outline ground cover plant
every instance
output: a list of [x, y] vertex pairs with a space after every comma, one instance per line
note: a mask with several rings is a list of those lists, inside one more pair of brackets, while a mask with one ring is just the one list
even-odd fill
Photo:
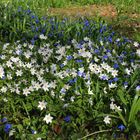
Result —
[[75, 20], [71, 20], [66, 18], [60, 20], [56, 17], [52, 17], [48, 16], [42, 17], [34, 12], [29, 8], [21, 7], [16, 8], [9, 5], [5, 6], [1, 5], [0, 38], [0, 98], [0, 138], [5, 140], [12, 139], [30, 140], [51, 139], [65, 139], [69, 140], [86, 139], [96, 139], [100, 140], [111, 139], [130, 139], [134, 140], [140, 138], [140, 70], [140, 45], [137, 41], [121, 36], [113, 31], [111, 27], [107, 25], [104, 21], [97, 19], [80, 18]]

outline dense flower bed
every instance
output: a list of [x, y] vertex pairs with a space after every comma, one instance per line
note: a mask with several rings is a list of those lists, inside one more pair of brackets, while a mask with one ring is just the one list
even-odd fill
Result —
[[[140, 131], [140, 118], [139, 113], [140, 107], [140, 100], [139, 96], [140, 92], [140, 54], [139, 43], [118, 35], [109, 28], [104, 22], [85, 19], [79, 19], [75, 21], [71, 21], [67, 19], [59, 20], [56, 18], [52, 18], [42, 19], [33, 14], [29, 9], [23, 11], [20, 7], [16, 13], [16, 19], [14, 23], [6, 17], [2, 19], [6, 21], [12, 26], [19, 21], [25, 26], [15, 26], [15, 29], [9, 28], [6, 33], [7, 26], [2, 26], [3, 41], [9, 41], [10, 43], [1, 43], [0, 52], [0, 120], [0, 138], [5, 139], [30, 139], [28, 140], [37, 139], [70, 139], [74, 140], [91, 136], [96, 139], [108, 138], [108, 139], [120, 137], [123, 133], [124, 137], [129, 139], [135, 136], [138, 138], [138, 134]], [[0, 25], [5, 25], [3, 20]]]
[[[3, 44], [1, 52], [0, 80], [1, 104], [1, 119], [4, 119], [4, 131], [14, 135], [17, 137], [22, 137], [16, 134], [19, 133], [26, 136], [32, 133], [38, 137], [45, 137], [45, 135], [50, 137], [54, 135], [52, 132], [61, 133], [67, 133], [68, 138], [76, 132], [82, 133], [83, 129], [90, 131], [97, 131], [97, 130], [110, 128], [115, 130], [119, 129], [122, 131], [128, 127], [129, 127], [127, 120], [129, 112], [127, 105], [130, 106], [133, 99], [137, 94], [140, 89], [139, 85], [139, 63], [139, 49], [135, 49], [139, 44], [135, 42], [127, 41], [121, 38], [114, 39], [112, 43], [103, 41], [95, 42], [87, 37], [83, 38], [83, 41], [78, 42], [74, 39], [72, 40], [70, 45], [61, 45], [61, 43], [53, 43], [48, 41], [46, 36], [42, 35], [39, 36], [40, 40], [40, 46], [27, 43], [21, 44], [19, 40], [13, 44]], [[119, 116], [119, 113], [123, 115], [124, 119]], [[116, 127], [121, 124], [118, 128]]]

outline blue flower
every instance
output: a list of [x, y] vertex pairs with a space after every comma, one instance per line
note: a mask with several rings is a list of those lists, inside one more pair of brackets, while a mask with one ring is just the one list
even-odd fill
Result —
[[107, 48], [106, 52], [109, 53], [112, 51], [108, 49]]
[[82, 77], [83, 73], [84, 72], [78, 71], [77, 74], [78, 76]]
[[10, 129], [11, 129], [12, 125], [7, 123], [6, 125], [5, 123], [4, 130], [6, 133], [9, 133]]
[[126, 127], [122, 124], [121, 124], [118, 126], [118, 130], [119, 128], [122, 132], [125, 128]]
[[36, 131], [35, 130], [31, 130], [32, 134], [36, 134]]
[[108, 83], [110, 84], [114, 81], [111, 79], [107, 81], [109, 82]]
[[116, 62], [113, 67], [116, 69], [120, 67], [119, 66]]
[[61, 65], [60, 63], [60, 67], [63, 68], [64, 66], [63, 62]]
[[67, 60], [71, 60], [73, 57], [70, 55], [68, 55], [67, 58]]
[[2, 76], [2, 80], [3, 80], [7, 77], [5, 76], [6, 75]]
[[104, 54], [103, 59], [107, 60], [105, 59], [108, 59], [108, 57], [109, 56], [105, 55]]
[[139, 84], [136, 88], [136, 91], [140, 91], [140, 86]]
[[67, 115], [64, 119], [65, 122], [70, 122], [71, 118], [72, 117], [68, 115], [68, 117]]
[[116, 77], [112, 80], [115, 82], [119, 81], [118, 80], [118, 78]]
[[80, 63], [84, 61], [80, 59], [76, 59], [78, 60], [74, 60], [78, 63]]
[[124, 82], [123, 85], [126, 86], [128, 85], [128, 82]]
[[7, 118], [5, 117], [0, 121], [3, 123], [7, 122]]
[[99, 55], [100, 51], [99, 49], [95, 49], [94, 51], [97, 55], [98, 53]]
[[33, 45], [35, 44], [35, 40], [33, 38], [31, 41], [32, 46]]
[[71, 84], [75, 83], [77, 80], [77, 78], [75, 78], [70, 80], [69, 79], [68, 83]]

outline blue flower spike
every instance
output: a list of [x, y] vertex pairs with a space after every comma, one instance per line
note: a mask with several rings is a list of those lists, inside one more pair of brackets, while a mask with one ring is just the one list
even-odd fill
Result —
[[124, 131], [125, 130], [125, 126], [123, 124], [119, 124], [121, 125], [118, 125], [118, 129], [120, 129], [120, 131]]

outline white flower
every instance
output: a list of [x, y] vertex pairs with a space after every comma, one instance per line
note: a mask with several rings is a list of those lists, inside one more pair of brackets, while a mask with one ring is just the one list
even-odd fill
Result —
[[110, 116], [106, 116], [103, 121], [106, 123], [104, 124], [110, 124], [111, 118], [108, 117]]
[[17, 130], [13, 129], [11, 131], [10, 129], [9, 136], [9, 137], [13, 136], [16, 131]]
[[108, 68], [108, 64], [104, 62], [101, 64], [101, 66], [103, 69], [107, 69]]
[[3, 60], [7, 57], [5, 55], [1, 55], [1, 59]]
[[5, 98], [3, 98], [4, 103], [5, 102], [7, 102], [9, 101]]
[[117, 105], [113, 103], [113, 100], [110, 105], [110, 109], [115, 110], [117, 109], [118, 111], [122, 111], [122, 110], [119, 105], [118, 107]]
[[88, 90], [88, 94], [91, 95], [93, 95], [93, 91], [90, 90], [90, 87]]
[[30, 44], [29, 47], [31, 50], [33, 49], [34, 45]]
[[22, 70], [17, 70], [16, 73], [17, 76], [22, 76], [23, 73]]
[[36, 71], [35, 68], [31, 68], [30, 71], [32, 75], [35, 75]]
[[118, 75], [118, 71], [117, 70], [113, 70], [111, 73], [113, 77], [119, 76]]
[[89, 38], [88, 37], [84, 37], [84, 41], [89, 41]]
[[115, 106], [117, 106], [112, 102], [111, 101], [110, 108], [111, 110], [115, 110]]
[[100, 42], [101, 46], [103, 46], [104, 45], [102, 39]]
[[2, 86], [4, 87], [1, 88], [1, 92], [5, 93], [7, 91], [7, 87]]
[[140, 49], [137, 49], [136, 53], [140, 58]]
[[12, 67], [12, 62], [10, 60], [6, 62], [7, 67]]
[[25, 88], [24, 90], [23, 88], [23, 95], [28, 96], [29, 93], [30, 95], [30, 93], [29, 89]]
[[105, 94], [107, 94], [107, 90], [106, 92], [107, 88], [105, 86], [103, 90]]
[[126, 74], [131, 75], [131, 69], [130, 71], [127, 67], [125, 70]]
[[24, 52], [24, 56], [28, 59], [31, 57], [32, 53], [31, 51], [26, 51], [28, 52]]
[[39, 138], [35, 139], [37, 140], [41, 140], [40, 136]]
[[7, 77], [10, 81], [12, 79], [12, 75], [11, 74], [7, 74]]
[[40, 109], [41, 110], [46, 109], [47, 102], [43, 101], [41, 102], [39, 101], [38, 109], [39, 107]]
[[120, 108], [121, 107], [116, 105], [115, 107], [118, 111], [122, 111], [122, 109]]
[[32, 66], [32, 64], [30, 63], [26, 63], [26, 67], [30, 69]]
[[44, 85], [42, 87], [44, 91], [49, 91], [49, 84], [47, 82], [42, 84]]
[[48, 37], [43, 35], [45, 34], [42, 34], [38, 37], [41, 39], [46, 40], [47, 38]]
[[94, 60], [96, 62], [100, 61], [99, 60], [95, 55]]
[[39, 90], [41, 87], [40, 83], [38, 82], [36, 83], [35, 83], [33, 87], [37, 90]]
[[53, 117], [51, 116], [49, 115], [51, 114], [49, 114], [45, 116], [43, 120], [48, 124], [52, 122]]
[[134, 46], [137, 47], [139, 46], [139, 43], [138, 42], [134, 42]]
[[113, 84], [112, 82], [110, 85], [109, 83], [109, 87], [110, 89], [113, 88], [117, 87], [116, 83]]
[[2, 66], [0, 66], [0, 77], [1, 79], [4, 75], [4, 70]]

